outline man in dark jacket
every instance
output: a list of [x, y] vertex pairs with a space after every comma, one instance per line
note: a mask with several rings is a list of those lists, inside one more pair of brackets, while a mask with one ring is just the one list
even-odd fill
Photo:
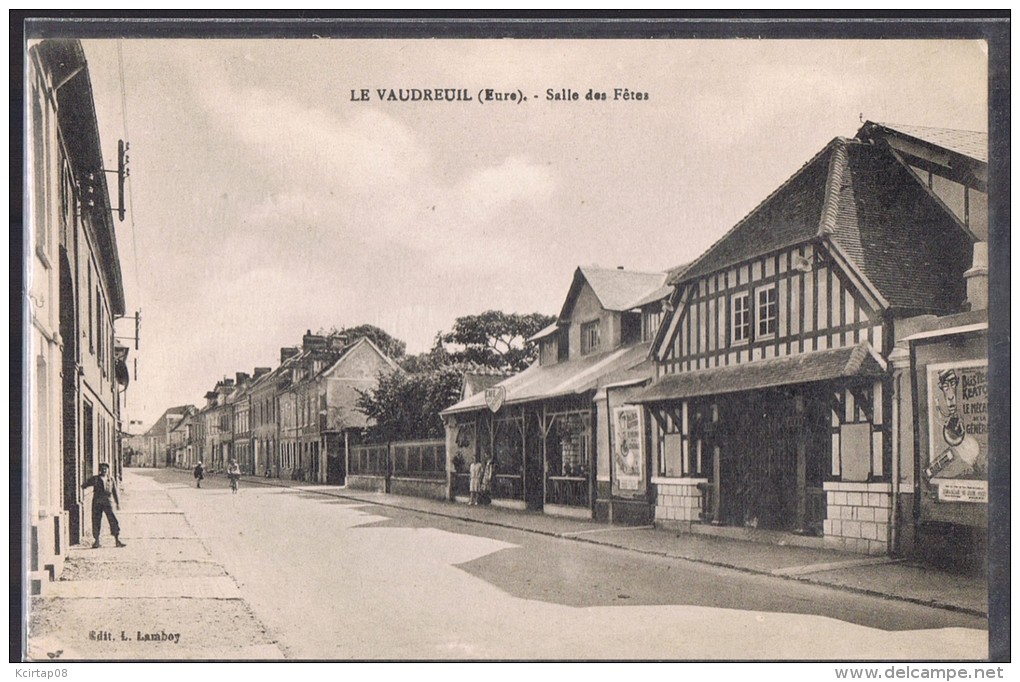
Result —
[[93, 488], [92, 511], [93, 548], [99, 548], [102, 518], [105, 513], [111, 532], [115, 539], [117, 548], [127, 546], [119, 540], [120, 528], [112, 507], [111, 500], [119, 508], [119, 498], [117, 486], [114, 477], [110, 475], [108, 463], [100, 463], [99, 468], [99, 474], [91, 477], [83, 483], [82, 488]]

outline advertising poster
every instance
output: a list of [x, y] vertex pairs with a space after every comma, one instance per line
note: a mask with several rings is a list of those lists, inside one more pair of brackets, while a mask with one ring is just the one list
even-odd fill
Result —
[[987, 361], [972, 361], [955, 362], [928, 366], [929, 459], [923, 473], [928, 482], [938, 490], [937, 500], [943, 502], [988, 503], [988, 382]]
[[636, 493], [642, 489], [644, 455], [642, 440], [642, 427], [641, 410], [634, 405], [614, 408], [612, 425], [613, 461], [613, 483], [614, 493]]

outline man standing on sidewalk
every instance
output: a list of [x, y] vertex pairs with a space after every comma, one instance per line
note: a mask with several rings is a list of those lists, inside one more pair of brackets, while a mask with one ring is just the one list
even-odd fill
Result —
[[119, 511], [119, 495], [115, 479], [109, 474], [109, 464], [102, 462], [99, 466], [99, 474], [91, 477], [83, 483], [82, 488], [93, 487], [92, 512], [93, 548], [99, 548], [102, 518], [105, 513], [107, 518], [111, 533], [114, 536], [117, 548], [127, 546], [119, 540], [120, 528], [111, 503], [111, 498]]

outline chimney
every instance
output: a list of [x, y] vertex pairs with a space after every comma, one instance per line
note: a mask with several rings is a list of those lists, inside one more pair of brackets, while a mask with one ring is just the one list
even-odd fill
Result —
[[302, 349], [306, 351], [311, 350], [318, 350], [326, 348], [326, 338], [321, 335], [313, 335], [308, 329], [302, 340]]
[[254, 370], [254, 379], [258, 379], [273, 370], [269, 367], [255, 367]]
[[284, 347], [280, 349], [280, 362], [282, 363], [287, 360], [287, 359], [296, 355], [300, 352], [300, 349], [295, 347]]
[[988, 305], [988, 259], [987, 242], [976, 242], [973, 247], [972, 267], [964, 273], [967, 290], [967, 303], [970, 310], [986, 310]]
[[244, 372], [237, 372], [235, 375], [237, 385], [240, 386], [247, 383], [250, 378], [251, 378], [249, 374]]

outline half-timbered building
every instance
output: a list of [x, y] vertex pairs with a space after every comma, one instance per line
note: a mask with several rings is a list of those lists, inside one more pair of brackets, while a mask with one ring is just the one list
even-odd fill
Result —
[[671, 310], [652, 344], [657, 380], [637, 398], [651, 418], [648, 436], [654, 458], [655, 514], [658, 524], [688, 528], [701, 523], [825, 536], [829, 545], [870, 553], [887, 552], [890, 527], [893, 411], [888, 355], [893, 350], [897, 321], [920, 315], [944, 315], [961, 311], [966, 296], [964, 273], [970, 265], [974, 234], [899, 155], [872, 140], [836, 138], [826, 146], [693, 263], [672, 278]]

